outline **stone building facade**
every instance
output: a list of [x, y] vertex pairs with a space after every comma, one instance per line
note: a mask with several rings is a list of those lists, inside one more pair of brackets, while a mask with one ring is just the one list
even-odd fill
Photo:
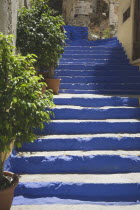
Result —
[[133, 65], [137, 65], [140, 66], [140, 24], [139, 20], [140, 14], [140, 0], [124, 0], [126, 1], [118, 0], [120, 1], [119, 14], [118, 34], [118, 38], [122, 44], [130, 61]]

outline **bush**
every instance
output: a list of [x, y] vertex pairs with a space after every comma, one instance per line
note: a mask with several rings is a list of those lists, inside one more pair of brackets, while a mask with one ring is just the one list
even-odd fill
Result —
[[46, 94], [42, 94], [42, 87], [45, 83], [39, 82], [42, 78], [41, 76], [36, 76], [36, 72], [33, 67], [34, 62], [36, 61], [34, 55], [30, 55], [24, 56], [14, 54], [12, 44], [12, 36], [7, 36], [0, 34], [0, 73], [1, 77], [0, 84], [0, 186], [2, 186], [1, 182], [4, 160], [6, 158], [7, 154], [11, 147], [12, 142], [14, 142], [15, 146], [19, 147], [25, 142], [32, 142], [36, 137], [34, 134], [34, 128], [38, 127], [42, 129], [44, 125], [44, 122], [49, 122], [51, 113], [50, 111], [45, 111], [46, 107], [51, 108], [53, 105], [53, 96], [50, 91], [46, 91]]
[[37, 60], [36, 65], [38, 69], [44, 70], [49, 69], [56, 66], [59, 58], [60, 58], [62, 53], [63, 53], [65, 36], [63, 31], [63, 27], [64, 23], [62, 17], [60, 16], [55, 15], [55, 14], [54, 10], [50, 9], [46, 2], [48, 2], [45, 0], [33, 0], [31, 1], [32, 5], [30, 9], [28, 9], [24, 7], [20, 10], [19, 11], [18, 19], [17, 36], [17, 47], [20, 48], [21, 52], [23, 55], [27, 55], [29, 53], [38, 55], [37, 56]]

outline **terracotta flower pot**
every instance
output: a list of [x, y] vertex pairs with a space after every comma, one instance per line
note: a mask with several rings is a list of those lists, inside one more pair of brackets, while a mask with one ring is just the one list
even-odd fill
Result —
[[5, 171], [3, 174], [6, 176], [13, 177], [14, 181], [13, 185], [6, 189], [0, 191], [0, 210], [10, 210], [12, 203], [14, 195], [14, 191], [16, 187], [18, 184], [19, 180], [17, 176], [17, 175], [14, 174], [10, 172]]
[[60, 79], [46, 79], [44, 80], [48, 86], [46, 89], [52, 89], [54, 94], [58, 94], [60, 86]]

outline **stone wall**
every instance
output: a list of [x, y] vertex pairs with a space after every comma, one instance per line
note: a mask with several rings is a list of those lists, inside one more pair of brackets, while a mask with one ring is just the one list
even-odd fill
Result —
[[16, 35], [17, 18], [17, 13], [19, 8], [25, 5], [26, 6], [28, 7], [29, 5], [29, 0], [1, 0], [0, 11], [0, 32], [2, 32], [4, 34], [12, 34]]
[[90, 15], [96, 11], [96, 8], [97, 0], [63, 0], [63, 16], [65, 20], [65, 23], [70, 25], [77, 26], [88, 26], [88, 25], [90, 22]]
[[110, 7], [109, 18], [109, 22], [111, 26], [114, 26], [114, 33], [117, 33], [118, 29], [118, 23], [119, 9], [119, 0], [110, 0]]
[[[99, 0], [63, 0], [63, 14], [66, 25], [67, 24], [75, 26], [84, 26], [88, 27], [92, 22], [95, 27], [96, 23], [93, 23], [92, 20], [97, 19], [97, 15], [98, 13], [100, 17], [98, 18], [101, 19], [101, 15], [99, 13], [98, 8]], [[108, 20], [108, 24], [104, 19], [106, 20], [106, 18], [104, 18], [103, 21], [101, 20], [101, 25], [111, 25], [115, 34], [118, 28], [118, 14], [119, 4], [119, 0], [100, 0], [100, 2], [104, 2], [108, 5], [109, 15]], [[103, 27], [106, 28], [106, 27], [107, 26]]]

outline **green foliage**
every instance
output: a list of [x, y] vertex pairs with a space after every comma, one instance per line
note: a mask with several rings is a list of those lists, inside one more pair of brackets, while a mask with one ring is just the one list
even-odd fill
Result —
[[49, 108], [53, 107], [53, 96], [50, 91], [46, 91], [46, 94], [42, 94], [42, 86], [46, 84], [39, 81], [43, 78], [40, 76], [36, 76], [36, 72], [34, 69], [33, 65], [36, 60], [36, 55], [29, 55], [25, 56], [19, 55], [15, 55], [13, 50], [12, 41], [13, 36], [11, 35], [7, 36], [0, 34], [0, 73], [1, 77], [0, 82], [0, 170], [0, 176], [1, 174], [3, 161], [2, 160], [2, 154], [7, 153], [10, 148], [10, 144], [14, 139], [15, 146], [19, 147], [25, 142], [32, 142], [36, 137], [33, 132], [35, 127], [43, 128], [43, 122], [49, 122], [51, 113], [50, 111], [45, 112], [44, 110], [48, 107]]
[[24, 7], [20, 10], [19, 11], [18, 19], [17, 40], [17, 47], [20, 48], [21, 52], [23, 55], [27, 55], [29, 53], [37, 55], [37, 59], [36, 66], [39, 69], [44, 70], [49, 69], [53, 66], [54, 68], [57, 64], [58, 60], [63, 52], [64, 48], [64, 44], [65, 36], [63, 31], [63, 27], [64, 23], [62, 17], [55, 14], [54, 10], [50, 9], [48, 5], [47, 4], [48, 1], [44, 0], [32, 0], [32, 5], [30, 9], [28, 9]]
[[110, 28], [106, 28], [108, 29], [104, 30], [102, 34], [104, 39], [109, 38], [111, 38], [112, 37], [111, 30]]

